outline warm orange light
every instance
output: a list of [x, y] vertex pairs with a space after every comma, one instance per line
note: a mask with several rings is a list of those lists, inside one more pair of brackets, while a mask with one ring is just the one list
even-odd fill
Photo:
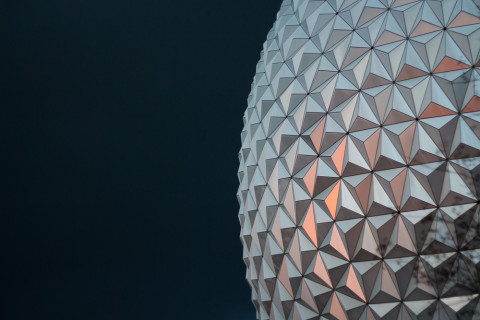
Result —
[[347, 137], [345, 137], [341, 143], [339, 145], [332, 155], [331, 158], [340, 176], [342, 173], [346, 147]]
[[319, 253], [317, 256], [315, 263], [314, 270], [314, 274], [318, 276], [327, 285], [331, 288], [333, 287], [330, 278], [326, 267]]
[[337, 202], [338, 204], [340, 185], [340, 181], [338, 181], [335, 186], [325, 200], [326, 205], [329, 211], [332, 218], [335, 219], [336, 216]]
[[469, 68], [471, 67], [457, 60], [453, 59], [449, 57], [446, 57], [442, 59], [442, 60], [439, 64], [434, 71], [434, 73], [439, 73], [457, 70]]
[[350, 265], [347, 278], [346, 286], [354, 293], [360, 298], [364, 301], [366, 301], [366, 299], [360, 284], [356, 275], [354, 269], [352, 265]]
[[317, 240], [317, 234], [315, 218], [313, 206], [313, 204], [310, 204], [309, 208], [306, 215], [302, 226], [305, 231], [316, 247], [318, 247]]
[[315, 183], [317, 176], [318, 157], [314, 163], [304, 176], [303, 180], [306, 186], [309, 193], [309, 195], [313, 197], [314, 187], [315, 187]]

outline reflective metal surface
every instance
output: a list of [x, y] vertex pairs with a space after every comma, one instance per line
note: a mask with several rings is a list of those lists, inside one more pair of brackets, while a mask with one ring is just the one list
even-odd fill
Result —
[[479, 206], [480, 184], [480, 69], [480, 1], [346, 0], [311, 1], [303, 0], [285, 0], [264, 45], [245, 113], [239, 173], [239, 192], [241, 234], [248, 279], [258, 319], [480, 319], [480, 217]]

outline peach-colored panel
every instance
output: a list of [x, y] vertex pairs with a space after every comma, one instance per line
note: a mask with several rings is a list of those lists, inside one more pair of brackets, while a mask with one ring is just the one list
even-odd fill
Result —
[[371, 253], [377, 256], [379, 256], [379, 248], [374, 235], [368, 223], [363, 224], [363, 234], [361, 242], [361, 248], [366, 251]]
[[408, 169], [405, 169], [399, 173], [396, 177], [392, 179], [390, 183], [396, 203], [397, 207], [400, 207], [404, 188], [407, 170]]
[[375, 314], [370, 307], [370, 306], [367, 305], [366, 310], [366, 320], [378, 320], [378, 318]]
[[419, 118], [424, 119], [433, 117], [437, 117], [455, 114], [455, 112], [442, 106], [435, 103], [431, 102], [423, 112]]
[[339, 145], [332, 155], [331, 158], [340, 176], [342, 173], [346, 147], [347, 137], [344, 137], [342, 142]]
[[330, 241], [330, 245], [338, 252], [349, 261], [349, 257], [343, 241], [338, 230], [338, 228], [335, 223], [332, 228], [332, 232]]
[[355, 189], [361, 205], [364, 212], [366, 212], [368, 208], [368, 204], [370, 189], [372, 179], [372, 175], [370, 174], [360, 183], [359, 183]]
[[411, 34], [410, 37], [414, 37], [425, 34], [440, 30], [441, 28], [432, 24], [428, 23], [424, 21], [420, 21], [420, 22], [415, 29]]
[[306, 284], [305, 280], [302, 280], [301, 297], [302, 300], [311, 308], [317, 312], [318, 312], [318, 309], [315, 301]]
[[298, 225], [299, 221], [297, 221], [296, 209], [295, 204], [296, 206], [294, 191], [293, 193], [293, 188], [292, 183], [289, 183], [288, 187], [287, 187], [283, 202], [283, 205], [286, 210], [285, 211], [294, 223]]
[[326, 267], [320, 255], [321, 254], [317, 254], [317, 258], [315, 262], [314, 271], [313, 271], [315, 275], [316, 275], [322, 280], [331, 288], [333, 287], [330, 278]]
[[407, 162], [409, 161], [413, 142], [413, 138], [415, 131], [416, 126], [416, 122], [414, 122], [404, 131], [399, 135], [400, 140], [405, 157]]
[[310, 204], [310, 205], [304, 220], [302, 226], [305, 231], [314, 244], [318, 247], [317, 241], [317, 237], [316, 224], [313, 206], [313, 204]]
[[380, 8], [366, 7], [363, 11], [361, 16], [357, 25], [361, 26], [362, 25], [383, 13], [384, 12], [387, 10]]
[[302, 317], [299, 310], [298, 309], [297, 305], [295, 303], [293, 306], [293, 311], [291, 315], [293, 320], [301, 320], [302, 318]]
[[381, 131], [379, 128], [377, 131], [373, 133], [370, 137], [366, 139], [364, 143], [369, 160], [370, 166], [370, 168], [373, 168], [375, 163], [375, 159]]
[[291, 296], [293, 297], [293, 291], [291, 287], [290, 281], [286, 264], [286, 257], [284, 257], [278, 275], [278, 279], [282, 284]]
[[311, 134], [310, 137], [310, 138], [312, 141], [317, 152], [318, 153], [319, 153], [323, 135], [324, 131], [326, 117], [324, 117]]
[[333, 95], [328, 109], [329, 111], [336, 108], [338, 106], [342, 103], [344, 102], [354, 95], [358, 93], [358, 91], [356, 90], [336, 89], [333, 93]]
[[471, 67], [457, 60], [453, 59], [450, 57], [444, 57], [442, 61], [439, 64], [434, 71], [434, 73], [439, 73], [457, 70], [469, 68]]
[[350, 47], [346, 54], [346, 56], [342, 64], [342, 68], [343, 67], [348, 65], [361, 56], [365, 53], [370, 50], [370, 48], [360, 47]]
[[274, 294], [272, 298], [272, 303], [270, 309], [271, 316], [272, 315], [270, 319], [273, 320], [278, 320], [282, 318], [282, 317], [280, 313], [278, 317], [275, 317], [275, 311], [273, 310], [277, 309], [276, 306], [280, 306], [282, 302], [281, 301], [279, 289], [277, 288], [274, 292]]
[[400, 300], [400, 296], [395, 284], [389, 272], [388, 271], [386, 264], [384, 263], [383, 265], [381, 286], [381, 290], [386, 293]]
[[397, 81], [401, 81], [418, 77], [423, 76], [425, 76], [427, 73], [419, 69], [414, 67], [407, 64], [405, 64], [401, 70], [396, 80]]
[[393, 33], [389, 31], [384, 31], [375, 44], [376, 46], [380, 46], [386, 44], [398, 41], [405, 39], [403, 36]]
[[392, 8], [399, 7], [397, 6], [402, 6], [409, 3], [416, 1], [418, 0], [394, 0], [396, 1], [392, 4]]
[[337, 206], [339, 195], [340, 185], [340, 181], [338, 181], [335, 186], [325, 200], [326, 205], [333, 219], [335, 219]]
[[386, 89], [375, 95], [375, 100], [376, 108], [380, 117], [380, 119], [383, 119], [385, 115], [385, 111], [387, 110], [388, 106], [388, 102], [389, 102], [393, 87], [395, 86], [391, 85], [386, 88]]
[[302, 270], [302, 256], [299, 242], [298, 229], [293, 233], [293, 235], [289, 250], [289, 255], [291, 259], [291, 260], [298, 269], [298, 270]]
[[387, 79], [381, 77], [374, 74], [369, 74], [362, 86], [363, 89], [367, 89], [384, 85], [391, 83], [391, 81]]
[[476, 24], [480, 23], [480, 19], [466, 12], [462, 11], [457, 16], [450, 24], [448, 27], [451, 28], [468, 25]]
[[349, 289], [353, 292], [361, 299], [364, 301], [366, 301], [365, 295], [364, 294], [357, 277], [355, 273], [352, 265], [350, 265], [346, 284]]
[[398, 226], [398, 236], [397, 243], [402, 247], [412, 252], [416, 253], [416, 249], [412, 239], [411, 240], [410, 235], [403, 221], [403, 219], [399, 219], [397, 220]]
[[467, 104], [463, 110], [462, 109], [462, 113], [466, 113], [471, 112], [480, 111], [480, 99], [478, 96], [474, 96]]
[[335, 292], [332, 296], [332, 300], [329, 313], [333, 316], [339, 320], [348, 320], [348, 319], [342, 306]]
[[311, 167], [307, 172], [303, 178], [303, 180], [309, 192], [310, 196], [313, 196], [314, 188], [315, 186], [316, 176], [317, 178], [316, 174], [318, 163], [318, 158], [317, 158], [314, 163]]
[[406, 114], [394, 109], [392, 109], [389, 113], [387, 117], [384, 122], [384, 125], [396, 124], [397, 123], [409, 121], [413, 120], [414, 118]]
[[272, 234], [282, 250], [286, 250], [285, 249], [283, 245], [281, 229], [280, 220], [280, 214], [277, 213], [275, 216], [271, 231]]

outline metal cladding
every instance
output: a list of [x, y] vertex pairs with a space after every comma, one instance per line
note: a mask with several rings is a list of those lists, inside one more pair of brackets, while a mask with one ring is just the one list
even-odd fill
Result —
[[239, 191], [241, 234], [248, 279], [258, 319], [480, 319], [480, 85], [480, 1], [348, 0], [285, 0], [264, 45], [245, 113], [239, 173]]

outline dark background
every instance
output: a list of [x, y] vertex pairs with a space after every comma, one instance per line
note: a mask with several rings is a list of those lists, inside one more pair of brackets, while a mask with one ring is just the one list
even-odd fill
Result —
[[0, 182], [2, 292], [0, 319], [255, 319], [239, 239], [238, 205], [236, 200], [238, 157], [243, 112], [262, 44], [280, 6], [280, 0], [208, 1], [149, 1], [145, 0], [33, 1], [14, 0], [0, 2], [1, 52]]

